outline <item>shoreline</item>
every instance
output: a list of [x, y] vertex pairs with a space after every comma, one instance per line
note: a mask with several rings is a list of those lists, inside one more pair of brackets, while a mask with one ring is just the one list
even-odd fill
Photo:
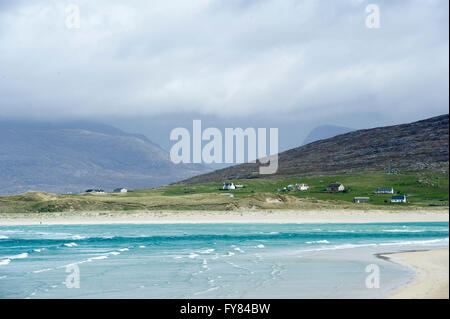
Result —
[[334, 223], [382, 223], [405, 222], [449, 222], [449, 210], [416, 210], [410, 211], [366, 210], [356, 210], [334, 209], [332, 210], [267, 210], [217, 211], [136, 211], [129, 212], [121, 211], [108, 212], [102, 211], [69, 212], [61, 213], [5, 214], [0, 214], [0, 226], [25, 225], [64, 225], [87, 224], [185, 224], [208, 223]]
[[385, 296], [384, 299], [449, 299], [449, 248], [443, 249], [427, 250], [413, 251], [409, 251], [393, 253], [385, 253], [377, 254], [378, 258], [386, 259], [390, 261], [407, 267], [415, 272], [414, 279], [410, 282]]

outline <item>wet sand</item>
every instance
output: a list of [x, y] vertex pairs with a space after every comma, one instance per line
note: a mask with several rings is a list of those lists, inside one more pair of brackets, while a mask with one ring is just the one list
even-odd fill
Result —
[[400, 288], [387, 296], [385, 298], [394, 299], [449, 299], [449, 249], [444, 249], [425, 251], [417, 251], [388, 254], [381, 254], [381, 257], [387, 258], [394, 262], [408, 267], [414, 270], [416, 274], [414, 280], [405, 286]]

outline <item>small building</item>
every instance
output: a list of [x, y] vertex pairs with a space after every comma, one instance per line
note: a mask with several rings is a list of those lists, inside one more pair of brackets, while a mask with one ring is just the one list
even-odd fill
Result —
[[374, 194], [394, 194], [394, 189], [391, 187], [384, 187], [380, 188], [376, 188], [374, 192], [376, 193]]
[[234, 184], [235, 183], [224, 183], [222, 187], [222, 190], [234, 190], [236, 188]]
[[235, 188], [245, 188], [245, 186], [241, 184], [237, 184], [236, 183]]
[[327, 191], [338, 192], [344, 191], [345, 189], [344, 185], [339, 183], [332, 183], [334, 184], [329, 184], [326, 189]]
[[297, 190], [304, 191], [308, 190], [310, 188], [309, 185], [302, 183], [301, 184], [297, 184], [296, 186]]
[[125, 188], [117, 188], [112, 192], [117, 193], [126, 193], [129, 191]]
[[100, 189], [89, 189], [84, 192], [88, 193], [105, 193], [104, 190]]
[[405, 195], [393, 195], [391, 199], [391, 203], [406, 203], [407, 201], [407, 199]]
[[370, 201], [370, 197], [354, 197], [354, 198], [353, 202], [356, 203], [366, 203]]

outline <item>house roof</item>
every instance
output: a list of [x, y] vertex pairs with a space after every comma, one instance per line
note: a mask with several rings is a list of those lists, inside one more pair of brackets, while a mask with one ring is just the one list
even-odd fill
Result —
[[392, 199], [403, 199], [407, 196], [403, 195], [396, 195], [392, 196]]
[[332, 183], [334, 184], [329, 184], [328, 187], [338, 187], [342, 185], [341, 183]]

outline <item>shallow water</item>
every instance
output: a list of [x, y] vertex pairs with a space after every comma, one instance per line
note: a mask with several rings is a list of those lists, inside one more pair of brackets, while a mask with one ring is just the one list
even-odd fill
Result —
[[[412, 279], [413, 273], [409, 269], [376, 257], [375, 253], [448, 247], [449, 223], [384, 223], [380, 224], [177, 224], [155, 225], [82, 225], [20, 226], [0, 226], [0, 298], [378, 298]], [[369, 274], [365, 268], [371, 264], [376, 264], [380, 271], [380, 288], [366, 288], [366, 279]], [[67, 278], [72, 275], [75, 268], [79, 271], [79, 288], [67, 288]]]

